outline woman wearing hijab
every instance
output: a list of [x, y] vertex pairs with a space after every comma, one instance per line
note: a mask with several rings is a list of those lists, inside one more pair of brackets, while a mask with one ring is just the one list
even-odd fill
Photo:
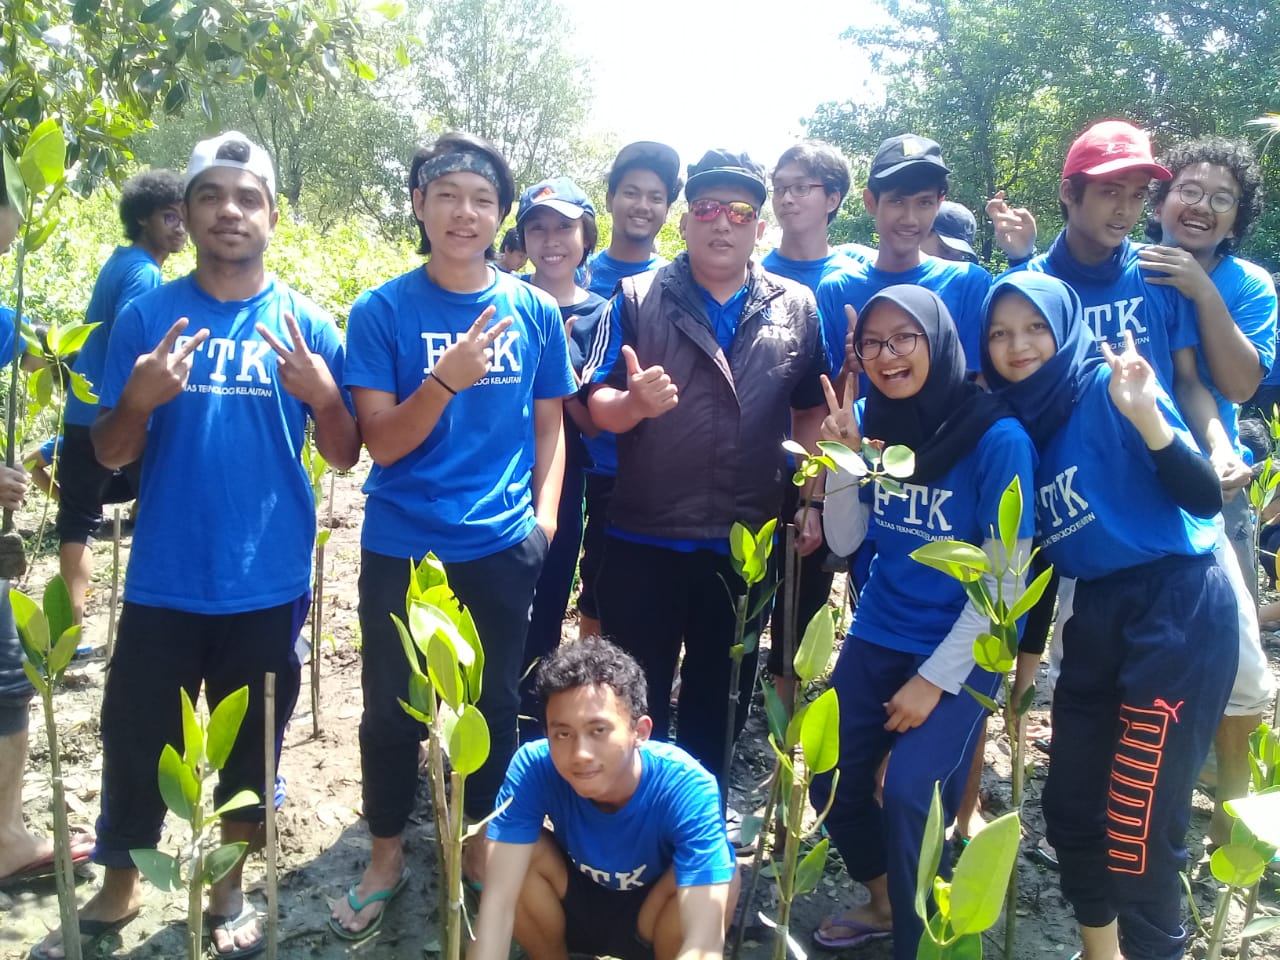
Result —
[[[874, 485], [858, 488], [846, 474], [829, 480], [823, 528], [837, 555], [851, 554], [866, 537], [874, 537], [878, 549], [832, 678], [841, 706], [839, 777], [826, 827], [853, 878], [868, 886], [871, 902], [827, 919], [813, 935], [816, 943], [831, 950], [857, 946], [892, 935], [896, 960], [914, 960], [923, 928], [913, 909], [919, 851], [935, 782], [939, 781], [947, 819], [954, 818], [973, 752], [980, 743], [984, 708], [962, 685], [994, 696], [1000, 677], [975, 667], [972, 651], [976, 635], [988, 629], [988, 619], [968, 602], [961, 583], [911, 559], [909, 553], [932, 540], [957, 539], [985, 547], [994, 558], [1001, 549], [992, 539], [1002, 493], [1015, 476], [1029, 492], [1034, 458], [1029, 438], [1007, 408], [966, 379], [964, 355], [952, 317], [936, 294], [917, 285], [888, 286], [867, 303], [855, 327], [854, 346], [870, 384], [866, 401], [838, 403], [828, 382], [826, 389], [831, 412], [823, 424], [823, 436], [859, 450], [863, 438], [908, 446], [915, 452], [915, 470], [899, 498]], [[832, 777], [816, 778], [810, 800], [821, 810], [831, 793]], [[1019, 550], [1028, 553], [1032, 527], [1029, 496], [1019, 530]], [[877, 768], [888, 754], [881, 807], [875, 797]]]
[[1238, 649], [1235, 636], [1220, 625], [1236, 621], [1236, 602], [1226, 573], [1212, 556], [1221, 492], [1213, 468], [1197, 451], [1185, 422], [1128, 335], [1124, 353], [1099, 355], [1076, 294], [1060, 280], [1043, 274], [1019, 272], [998, 280], [984, 309], [983, 371], [994, 392], [1017, 412], [1038, 450], [1035, 503], [1038, 541], [1062, 576], [1077, 578], [1073, 612], [1064, 629], [1062, 670], [1054, 693], [1051, 761], [1043, 801], [1048, 841], [1058, 850], [1063, 893], [1074, 907], [1087, 960], [1173, 960], [1184, 955], [1180, 871], [1185, 869], [1184, 835], [1189, 821], [1192, 784], [1210, 746], [1234, 679]]

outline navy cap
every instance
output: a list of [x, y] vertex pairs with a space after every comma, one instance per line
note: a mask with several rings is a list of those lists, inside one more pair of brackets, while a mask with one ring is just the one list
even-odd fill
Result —
[[688, 169], [688, 180], [685, 187], [685, 199], [691, 202], [703, 191], [718, 184], [729, 184], [746, 189], [751, 193], [757, 206], [762, 206], [767, 196], [767, 184], [765, 168], [751, 159], [745, 152], [735, 152], [722, 148], [715, 148], [706, 152], [697, 164], [691, 164]]
[[940, 205], [933, 224], [933, 230], [937, 235], [941, 243], [974, 262], [978, 262], [978, 257], [972, 245], [976, 235], [977, 225], [974, 214], [964, 205], [950, 201], [943, 201]]
[[517, 217], [517, 224], [522, 223], [528, 214], [533, 210], [540, 207], [549, 207], [567, 218], [574, 220], [580, 219], [585, 212], [595, 216], [595, 210], [589, 198], [572, 180], [566, 177], [558, 177], [544, 180], [526, 189], [520, 196]]
[[881, 182], [912, 166], [923, 164], [935, 167], [943, 176], [950, 172], [943, 162], [940, 145], [933, 140], [912, 134], [903, 134], [884, 140], [876, 153], [871, 165], [870, 181]]
[[680, 163], [678, 154], [671, 146], [655, 141], [637, 141], [624, 146], [616, 156], [607, 179], [611, 183], [625, 171], [636, 168], [651, 170], [667, 185], [673, 197], [680, 190]]

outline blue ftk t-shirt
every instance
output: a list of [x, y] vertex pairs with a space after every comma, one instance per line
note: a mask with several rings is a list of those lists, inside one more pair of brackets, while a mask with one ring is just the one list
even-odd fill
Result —
[[540, 836], [545, 818], [551, 819], [555, 839], [572, 866], [601, 886], [619, 892], [651, 886], [673, 865], [677, 887], [729, 883], [736, 869], [719, 810], [719, 792], [715, 779], [694, 758], [673, 744], [643, 740], [639, 746], [643, 769], [635, 792], [619, 810], [607, 813], [579, 795], [554, 767], [546, 738], [522, 746], [512, 759], [496, 802], [512, 801], [488, 826], [488, 839], [506, 843], [533, 844]]
[[480, 292], [456, 293], [440, 288], [421, 266], [361, 295], [350, 310], [345, 386], [386, 392], [402, 402], [419, 388], [438, 359], [491, 304], [497, 310], [491, 325], [511, 316], [513, 323], [494, 343], [488, 374], [450, 400], [432, 431], [419, 446], [391, 465], [374, 465], [364, 488], [367, 498], [361, 546], [385, 556], [419, 559], [434, 551], [445, 562], [463, 562], [491, 555], [522, 541], [535, 526], [531, 486], [534, 457], [534, 401], [571, 395], [575, 388], [560, 309], [551, 295], [510, 275], [492, 270], [490, 285]]
[[[73, 365], [73, 370], [83, 375], [97, 393], [101, 387], [109, 340], [114, 323], [124, 307], [137, 297], [161, 285], [162, 277], [160, 267], [146, 251], [137, 246], [116, 247], [98, 274], [86, 313], [85, 324], [100, 324], [87, 338]], [[64, 417], [66, 423], [89, 426], [97, 416], [97, 406], [81, 400], [69, 390]]]
[[315, 305], [277, 280], [248, 300], [221, 302], [206, 294], [191, 274], [134, 299], [118, 317], [108, 344], [100, 406], [114, 408], [139, 356], [153, 350], [180, 317], [191, 320], [178, 346], [205, 327], [211, 335], [191, 356], [192, 365], [185, 391], [153, 411], [148, 427], [139, 497], [147, 506], [139, 512], [125, 585], [126, 601], [210, 615], [263, 609], [296, 600], [309, 589], [316, 509], [311, 485], [300, 459], [308, 409], [279, 384], [276, 353], [254, 328], [260, 322], [285, 344], [292, 342], [283, 314], [291, 312], [311, 350], [323, 358], [336, 383], [342, 383], [343, 347], [335, 323]]
[[[1004, 417], [989, 428], [973, 450], [936, 481], [928, 485], [905, 483], [906, 497], [894, 497], [876, 484], [868, 484], [859, 491], [864, 502], [872, 504], [867, 539], [875, 541], [876, 551], [849, 633], [877, 645], [913, 654], [928, 655], [945, 639], [968, 600], [960, 582], [911, 558], [909, 553], [931, 541], [958, 540], [981, 546], [998, 528], [999, 503], [1006, 487], [1017, 476], [1024, 494], [1024, 511], [1019, 527], [1019, 538], [1031, 538], [1034, 528], [1031, 498], [1035, 449], [1018, 420]], [[859, 401], [856, 409], [860, 422], [866, 401]]]

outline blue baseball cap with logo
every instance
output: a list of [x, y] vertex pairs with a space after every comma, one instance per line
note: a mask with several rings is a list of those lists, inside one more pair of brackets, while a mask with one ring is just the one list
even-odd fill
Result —
[[521, 224], [530, 212], [541, 207], [547, 207], [572, 220], [580, 219], [585, 213], [595, 216], [595, 210], [589, 198], [572, 180], [566, 177], [557, 177], [541, 181], [526, 189], [521, 195], [518, 206], [517, 225]]

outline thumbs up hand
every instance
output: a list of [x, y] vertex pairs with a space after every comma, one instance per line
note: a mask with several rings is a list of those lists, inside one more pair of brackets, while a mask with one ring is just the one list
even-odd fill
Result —
[[635, 414], [643, 419], [658, 417], [674, 408], [678, 402], [678, 388], [660, 365], [643, 368], [633, 348], [629, 345], [623, 345], [621, 351], [627, 365], [630, 403]]

